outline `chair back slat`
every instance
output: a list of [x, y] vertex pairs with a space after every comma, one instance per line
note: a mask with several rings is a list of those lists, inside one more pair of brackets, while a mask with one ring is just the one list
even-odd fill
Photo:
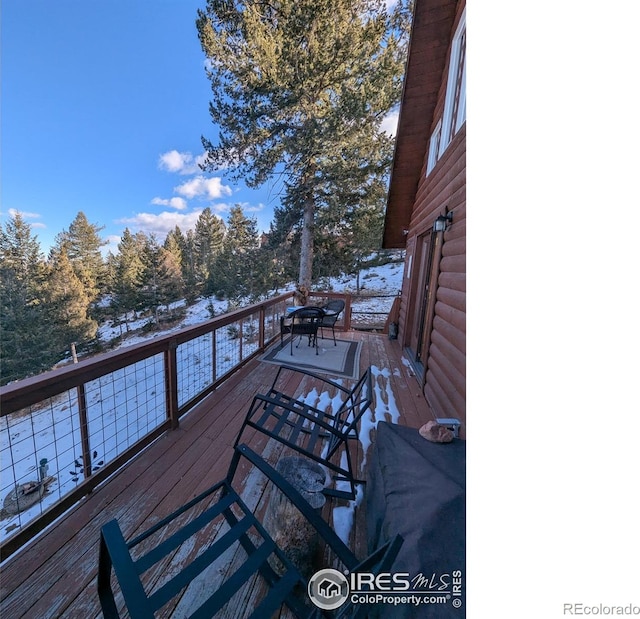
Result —
[[368, 408], [372, 405], [373, 397], [372, 376], [371, 369], [367, 368], [349, 394], [336, 414], [336, 428], [344, 434], [350, 434], [352, 430], [357, 428], [361, 418]]

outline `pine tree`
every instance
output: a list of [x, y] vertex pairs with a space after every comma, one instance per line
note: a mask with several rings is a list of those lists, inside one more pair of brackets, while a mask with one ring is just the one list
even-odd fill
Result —
[[188, 230], [184, 238], [185, 242], [182, 254], [182, 267], [185, 295], [186, 300], [188, 304], [193, 303], [202, 292], [198, 284], [195, 236], [193, 230]]
[[356, 277], [356, 290], [359, 294], [361, 285], [360, 278], [360, 273], [367, 257], [380, 248], [384, 222], [384, 204], [378, 200], [378, 203], [360, 205], [349, 212], [346, 218], [348, 223], [346, 239], [350, 254], [350, 263], [344, 272], [355, 273]]
[[175, 258], [178, 264], [182, 266], [183, 257], [186, 246], [186, 240], [179, 227], [177, 226], [168, 233], [163, 244], [164, 249], [170, 252]]
[[166, 306], [167, 312], [171, 314], [170, 309], [170, 304], [181, 299], [184, 293], [184, 283], [180, 264], [174, 253], [164, 248], [160, 248], [158, 267], [158, 292], [157, 294], [158, 302]]
[[310, 287], [312, 276], [314, 225], [318, 211], [330, 208], [329, 192], [336, 187], [354, 186], [387, 176], [392, 155], [392, 139], [379, 129], [383, 118], [400, 101], [408, 28], [406, 1], [400, 0], [393, 15], [387, 15], [384, 0], [283, 0], [277, 3], [265, 3], [260, 0], [208, 0], [206, 11], [199, 11], [197, 24], [201, 44], [209, 61], [208, 73], [212, 87], [211, 117], [220, 132], [217, 145], [203, 138], [209, 171], [231, 165], [237, 178], [243, 177], [250, 186], [261, 186], [275, 171], [283, 175], [285, 192], [283, 205], [299, 229], [300, 245], [299, 283]]
[[222, 250], [225, 231], [224, 224], [220, 218], [214, 215], [208, 206], [201, 213], [196, 223], [194, 235], [195, 267], [196, 285], [200, 293], [210, 294], [212, 290], [212, 276], [216, 259]]
[[144, 298], [143, 291], [145, 268], [143, 258], [147, 242], [146, 236], [140, 232], [133, 236], [127, 227], [125, 229], [118, 247], [119, 252], [116, 259], [113, 306], [116, 311], [124, 313], [128, 328], [128, 314], [144, 307]]
[[217, 294], [236, 299], [243, 296], [259, 294], [261, 282], [256, 280], [256, 274], [259, 270], [256, 258], [259, 243], [256, 220], [246, 217], [240, 205], [236, 205], [231, 208], [227, 223], [226, 233], [223, 244], [223, 248], [216, 261], [215, 276], [211, 278], [208, 288], [216, 291]]
[[81, 345], [96, 337], [97, 323], [88, 317], [88, 312], [91, 300], [85, 285], [78, 277], [67, 254], [67, 248], [64, 244], [52, 257], [50, 270], [45, 289], [46, 310], [52, 330], [53, 346], [56, 356], [61, 356], [65, 351], [69, 351], [71, 344]]
[[68, 258], [75, 273], [82, 283], [91, 301], [95, 300], [99, 293], [105, 287], [105, 267], [100, 248], [107, 243], [99, 237], [99, 232], [105, 228], [90, 223], [84, 213], [80, 211], [68, 229], [57, 235], [56, 240], [56, 247], [58, 252], [64, 244]]
[[177, 257], [172, 253], [159, 245], [155, 236], [151, 235], [147, 239], [143, 255], [143, 261], [145, 265], [142, 282], [142, 289], [146, 307], [154, 311], [156, 323], [159, 326], [159, 309], [164, 304], [169, 312], [169, 304], [180, 299], [183, 292], [183, 282], [180, 264]]
[[236, 254], [243, 254], [257, 248], [259, 242], [258, 238], [257, 223], [255, 219], [246, 217], [240, 205], [234, 205], [230, 210], [229, 216], [227, 220], [227, 231], [224, 239], [223, 246], [225, 250], [229, 250]]
[[32, 236], [31, 228], [24, 220], [20, 213], [14, 213], [0, 231], [0, 382], [4, 384], [10, 381], [26, 377], [50, 367], [51, 361], [50, 349], [51, 339], [43, 303], [44, 283], [46, 279], [46, 266], [37, 236]]
[[177, 226], [168, 233], [163, 246], [166, 249], [173, 254], [181, 268], [183, 293], [188, 304], [194, 303], [199, 294], [197, 283], [194, 232], [189, 230], [186, 235], [182, 233], [180, 228]]

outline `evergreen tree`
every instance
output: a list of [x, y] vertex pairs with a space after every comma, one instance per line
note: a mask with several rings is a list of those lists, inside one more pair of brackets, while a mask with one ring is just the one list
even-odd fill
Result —
[[145, 308], [153, 310], [155, 314], [156, 325], [160, 324], [158, 315], [160, 304], [158, 300], [158, 288], [160, 252], [160, 248], [156, 236], [152, 234], [148, 237], [145, 237], [142, 255], [142, 260], [144, 267], [140, 283], [141, 300]]
[[383, 118], [399, 102], [408, 31], [407, 2], [400, 0], [393, 15], [387, 15], [384, 0], [282, 0], [277, 3], [265, 3], [260, 0], [208, 0], [206, 10], [198, 12], [197, 26], [202, 47], [210, 62], [208, 72], [212, 87], [211, 117], [219, 132], [218, 144], [202, 139], [208, 154], [206, 167], [211, 170], [231, 165], [237, 178], [243, 177], [250, 186], [260, 186], [276, 171], [283, 174], [285, 191], [283, 205], [299, 229], [300, 245], [299, 283], [310, 287], [312, 276], [314, 227], [317, 211], [330, 208], [329, 191], [336, 186], [356, 186], [387, 175], [392, 155], [392, 139], [379, 129]]
[[227, 223], [227, 230], [223, 244], [223, 249], [216, 262], [215, 277], [212, 277], [208, 288], [215, 291], [219, 294], [234, 298], [250, 295], [256, 295], [260, 293], [261, 283], [257, 278], [258, 268], [256, 261], [259, 242], [256, 220], [245, 217], [241, 205], [236, 205], [231, 208]]
[[184, 251], [186, 244], [186, 240], [179, 227], [177, 226], [167, 234], [164, 242], [163, 247], [173, 255], [179, 265], [182, 265]]
[[361, 285], [360, 278], [360, 273], [368, 256], [381, 247], [381, 241], [384, 223], [384, 202], [378, 201], [377, 203], [360, 205], [350, 211], [347, 215], [347, 246], [350, 251], [350, 264], [344, 271], [356, 274], [356, 290], [359, 294]]
[[100, 248], [106, 244], [99, 236], [100, 231], [105, 228], [90, 223], [84, 213], [80, 211], [68, 229], [57, 235], [56, 240], [56, 247], [58, 252], [64, 244], [68, 258], [75, 273], [84, 286], [92, 302], [105, 287], [105, 267]]
[[200, 286], [198, 284], [195, 236], [193, 230], [188, 230], [184, 238], [185, 242], [182, 254], [182, 270], [183, 276], [185, 297], [188, 304], [192, 304], [197, 299], [201, 292]]
[[196, 223], [194, 235], [195, 269], [196, 285], [200, 293], [210, 294], [212, 290], [214, 265], [217, 257], [222, 250], [225, 231], [224, 224], [220, 218], [214, 215], [208, 206], [201, 213]]
[[144, 306], [144, 297], [143, 290], [145, 271], [145, 266], [143, 258], [147, 244], [147, 237], [140, 232], [133, 236], [127, 227], [125, 229], [118, 247], [119, 252], [116, 259], [113, 306], [116, 311], [124, 313], [128, 328], [128, 312], [135, 312]]
[[171, 314], [169, 306], [172, 302], [178, 301], [183, 297], [184, 291], [184, 283], [182, 275], [180, 263], [174, 254], [170, 251], [164, 248], [160, 248], [160, 252], [158, 264], [158, 285], [157, 298], [159, 303], [165, 305], [169, 313]]
[[244, 254], [258, 247], [259, 241], [258, 237], [257, 224], [255, 218], [250, 218], [246, 217], [240, 205], [236, 205], [230, 208], [229, 216], [227, 220], [227, 232], [224, 239], [223, 246], [225, 250], [229, 250], [236, 254]]
[[[184, 295], [185, 289], [185, 285], [183, 273], [183, 248], [185, 241], [183, 236], [181, 240], [176, 234], [173, 235], [169, 234], [166, 238], [163, 248], [166, 255], [162, 255], [162, 268], [165, 274], [168, 298], [170, 297], [168, 302], [179, 300]], [[175, 231], [180, 232], [177, 226]]]
[[53, 342], [52, 348], [56, 356], [61, 356], [64, 352], [69, 350], [72, 343], [81, 345], [96, 337], [97, 323], [88, 317], [88, 312], [91, 300], [85, 285], [76, 274], [67, 253], [66, 244], [58, 251], [54, 253], [45, 289], [46, 311], [49, 316], [48, 322], [51, 326]]
[[164, 248], [168, 250], [176, 259], [181, 268], [181, 274], [183, 293], [188, 304], [192, 304], [197, 299], [199, 292], [197, 284], [194, 233], [190, 229], [185, 236], [182, 232], [180, 228], [177, 226], [168, 233], [164, 243]]
[[105, 298], [106, 302], [100, 307], [100, 315], [111, 318], [113, 321], [117, 321], [119, 312], [118, 313], [117, 303], [115, 295], [115, 290], [117, 278], [117, 274], [119, 258], [110, 251], [109, 251], [105, 260], [104, 280]]
[[23, 378], [48, 368], [51, 362], [50, 347], [51, 339], [43, 304], [44, 283], [46, 278], [46, 267], [37, 237], [32, 235], [31, 228], [19, 213], [15, 213], [6, 223], [4, 228], [0, 228], [0, 383], [5, 384], [10, 381]]
[[183, 284], [181, 268], [177, 257], [165, 248], [160, 246], [152, 234], [147, 240], [143, 259], [145, 266], [143, 278], [143, 289], [146, 306], [154, 311], [157, 323], [159, 326], [159, 312], [160, 306], [165, 305], [169, 312], [169, 304], [180, 299], [183, 291]]

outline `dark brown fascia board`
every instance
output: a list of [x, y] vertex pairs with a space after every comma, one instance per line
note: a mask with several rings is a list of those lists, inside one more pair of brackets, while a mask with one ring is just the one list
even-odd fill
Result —
[[391, 171], [382, 247], [388, 249], [405, 248], [408, 230], [431, 127], [445, 68], [458, 0], [415, 0], [413, 22], [397, 130], [394, 157]]

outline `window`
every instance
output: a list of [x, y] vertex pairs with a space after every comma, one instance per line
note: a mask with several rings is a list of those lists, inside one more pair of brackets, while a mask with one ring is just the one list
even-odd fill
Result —
[[439, 149], [439, 157], [443, 154], [453, 137], [460, 128], [466, 119], [466, 7], [462, 14], [452, 41], [452, 46], [450, 59], [444, 110]]
[[436, 163], [438, 158], [439, 146], [441, 136], [442, 120], [441, 118], [437, 124], [431, 136], [429, 144], [429, 152], [426, 170], [426, 175], [428, 175], [434, 167]]

